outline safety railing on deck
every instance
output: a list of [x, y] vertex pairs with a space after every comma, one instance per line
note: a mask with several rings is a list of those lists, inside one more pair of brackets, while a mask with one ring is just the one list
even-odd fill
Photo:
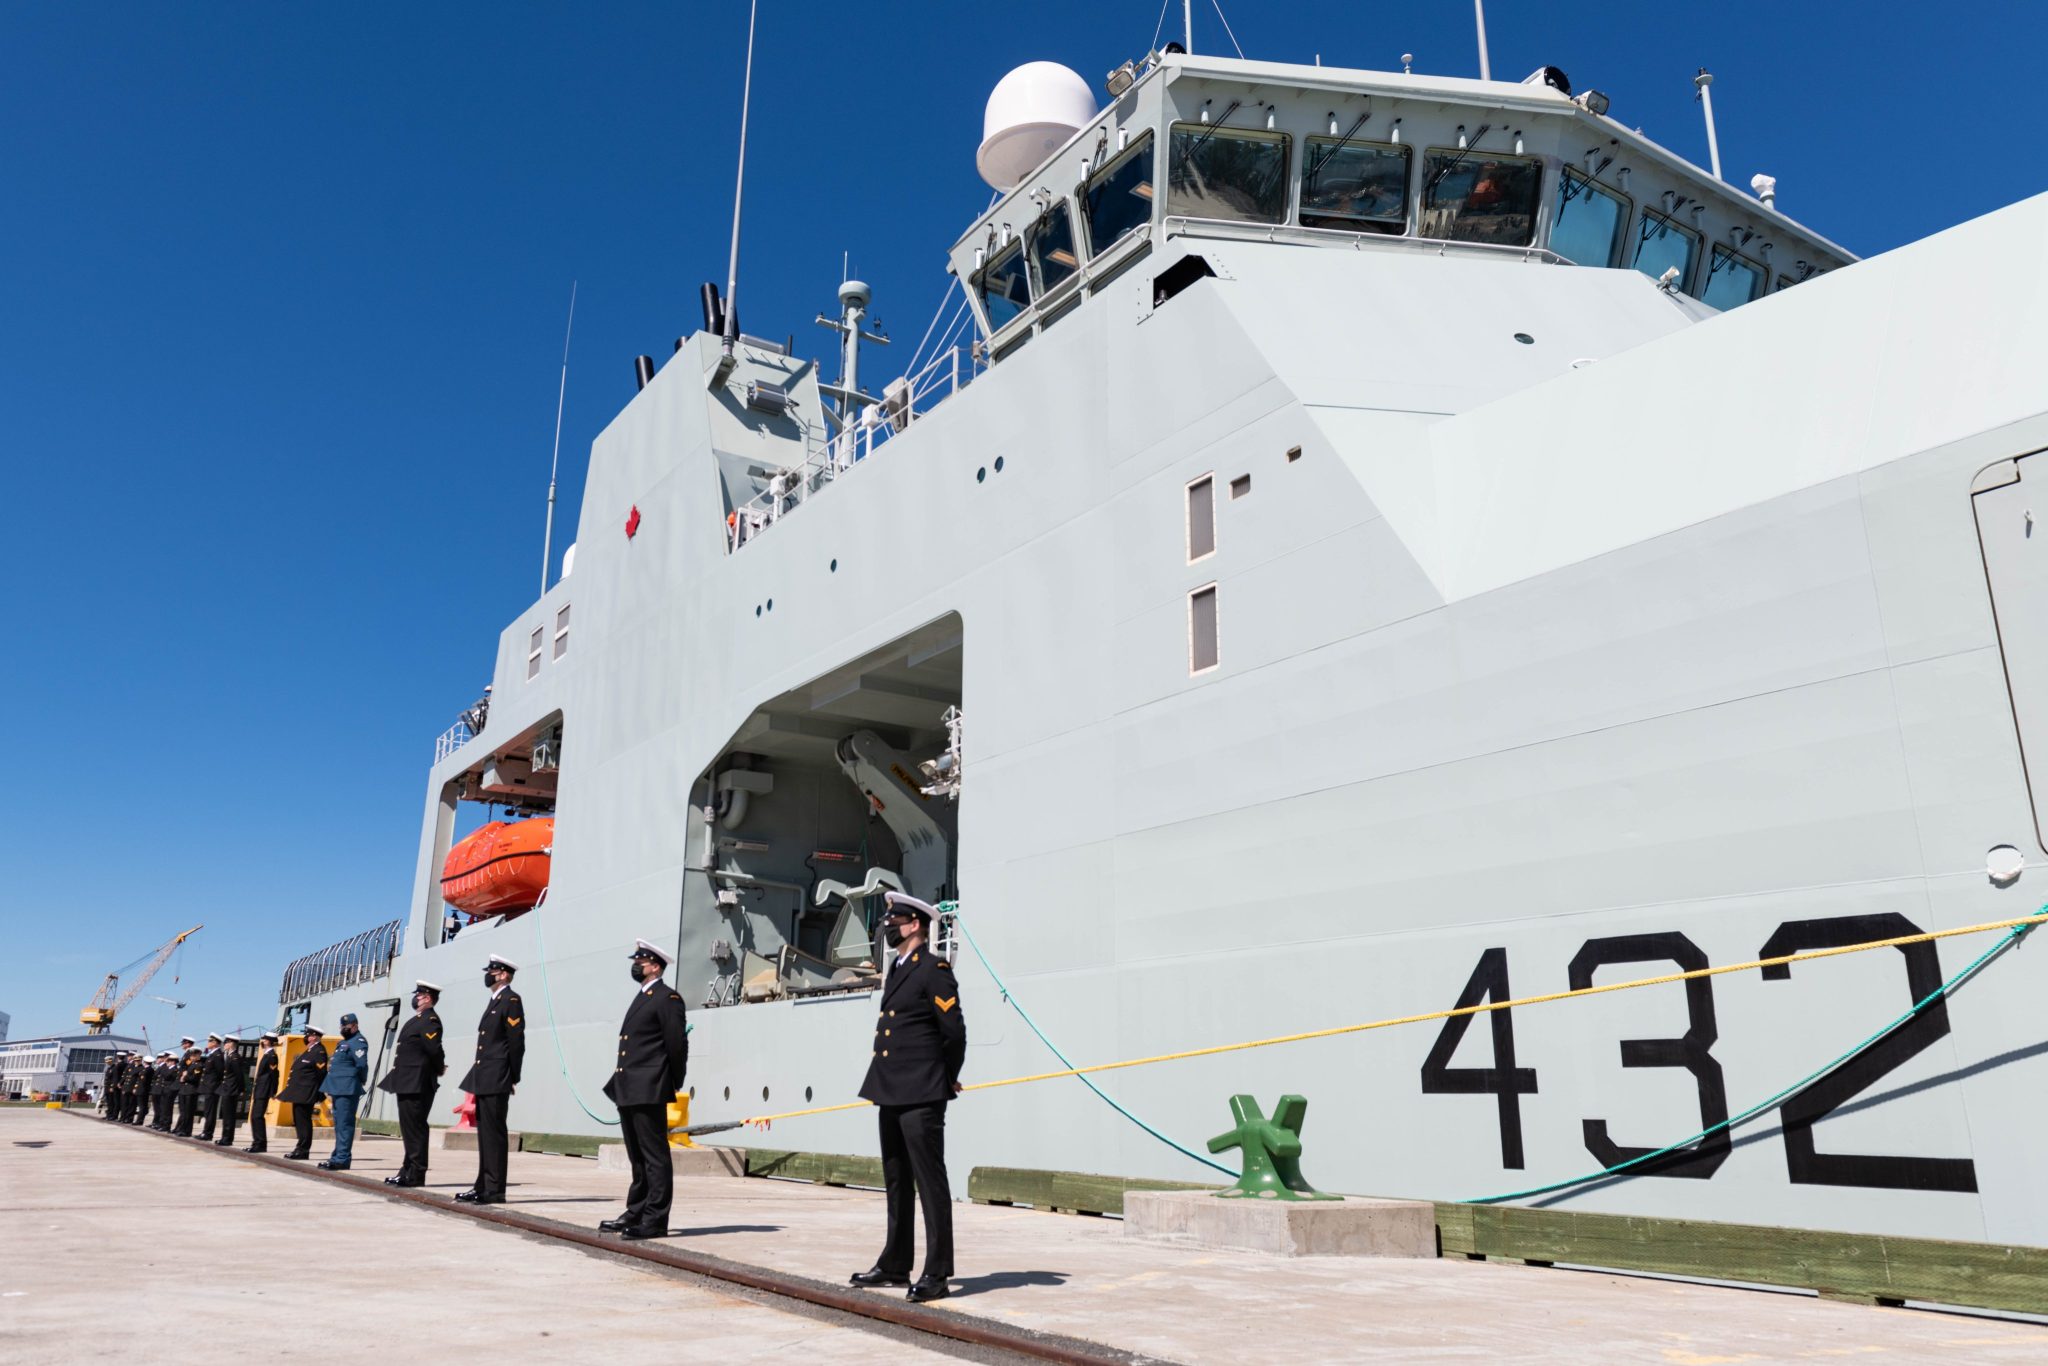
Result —
[[389, 975], [404, 924], [403, 920], [394, 920], [295, 961], [285, 968], [279, 998], [281, 1003], [301, 1001], [326, 992]]
[[438, 763], [457, 751], [474, 737], [466, 721], [459, 721], [437, 738], [435, 752], [435, 762]]
[[728, 515], [728, 553], [735, 552], [836, 480], [849, 473], [971, 381], [971, 366], [962, 366], [962, 348], [956, 347], [941, 352], [913, 375], [891, 382], [884, 390], [881, 401], [864, 408], [857, 421], [823, 443], [809, 446], [802, 466], [777, 472], [763, 492]]

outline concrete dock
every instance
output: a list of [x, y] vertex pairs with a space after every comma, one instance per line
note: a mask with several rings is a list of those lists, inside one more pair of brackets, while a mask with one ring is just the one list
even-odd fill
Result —
[[[385, 1197], [382, 1179], [397, 1169], [396, 1140], [364, 1137], [348, 1175], [303, 1177], [307, 1165], [247, 1159], [79, 1114], [0, 1109], [0, 1210], [9, 1234], [0, 1297], [0, 1363], [112, 1359], [178, 1363], [274, 1359], [279, 1352], [400, 1353], [438, 1359], [620, 1360], [640, 1349], [747, 1361], [799, 1353], [821, 1362], [893, 1361], [943, 1355], [995, 1361], [1049, 1355], [1181, 1362], [1362, 1361], [1672, 1362], [1684, 1366], [1849, 1357], [1876, 1362], [2037, 1362], [2048, 1360], [2048, 1327], [1975, 1316], [1856, 1306], [1796, 1295], [1588, 1272], [1448, 1260], [1276, 1257], [1124, 1240], [1120, 1221], [962, 1204], [955, 1209], [960, 1262], [954, 1297], [926, 1310], [965, 1327], [1040, 1335], [1015, 1351], [878, 1323], [563, 1240], [618, 1212], [625, 1179], [589, 1159], [515, 1152], [507, 1213], [525, 1230]], [[847, 1274], [871, 1265], [881, 1237], [878, 1193], [726, 1176], [680, 1182], [671, 1239], [634, 1246], [702, 1257], [843, 1290]], [[468, 1154], [436, 1152], [427, 1195], [450, 1196], [474, 1176]], [[859, 1292], [899, 1305], [902, 1292]]]

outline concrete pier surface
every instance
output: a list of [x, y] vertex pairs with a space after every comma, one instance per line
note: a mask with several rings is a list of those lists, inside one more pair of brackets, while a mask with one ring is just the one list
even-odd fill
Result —
[[[0, 1362], [273, 1360], [279, 1352], [403, 1353], [437, 1359], [620, 1360], [639, 1349], [750, 1361], [801, 1353], [822, 1362], [899, 1360], [964, 1351], [886, 1326], [873, 1333], [543, 1237], [376, 1195], [398, 1163], [396, 1140], [362, 1138], [350, 1174], [313, 1180], [88, 1116], [0, 1110], [0, 1217], [8, 1234], [0, 1303]], [[1120, 1221], [962, 1204], [955, 1207], [959, 1276], [937, 1312], [1092, 1342], [1155, 1360], [1190, 1362], [1407, 1362], [1420, 1361], [1752, 1363], [1848, 1357], [1875, 1362], [2048, 1362], [2048, 1327], [1984, 1317], [1842, 1304], [1805, 1296], [1588, 1272], [1471, 1262], [1223, 1253], [1124, 1239]], [[679, 1181], [672, 1237], [654, 1245], [836, 1284], [873, 1262], [882, 1235], [879, 1193], [722, 1176]], [[625, 1177], [589, 1159], [515, 1152], [508, 1212], [585, 1231], [620, 1210]], [[469, 1154], [433, 1152], [428, 1190], [451, 1195], [475, 1175]]]

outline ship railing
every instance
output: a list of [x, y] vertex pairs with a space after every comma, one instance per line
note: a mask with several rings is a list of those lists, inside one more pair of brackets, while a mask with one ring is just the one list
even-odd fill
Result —
[[466, 720], [457, 722], [437, 738], [435, 750], [435, 760], [437, 764], [458, 751], [475, 736]]
[[295, 1002], [389, 975], [403, 930], [404, 920], [394, 920], [291, 962], [284, 971], [279, 998], [281, 1004]]
[[835, 481], [846, 476], [971, 381], [971, 366], [962, 366], [962, 347], [945, 349], [913, 374], [887, 384], [880, 402], [866, 406], [858, 419], [827, 440], [808, 446], [802, 465], [776, 473], [762, 492], [733, 511], [728, 517], [728, 553], [737, 551]]

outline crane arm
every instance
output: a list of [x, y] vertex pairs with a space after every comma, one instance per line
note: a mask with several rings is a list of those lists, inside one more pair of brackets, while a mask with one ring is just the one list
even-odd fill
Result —
[[109, 974], [91, 1003], [81, 1013], [81, 1022], [87, 1024], [90, 1033], [106, 1032], [120, 1011], [129, 1005], [176, 950], [204, 925], [199, 925], [178, 935], [158, 948], [120, 994], [109, 1003], [119, 983], [119, 974]]

